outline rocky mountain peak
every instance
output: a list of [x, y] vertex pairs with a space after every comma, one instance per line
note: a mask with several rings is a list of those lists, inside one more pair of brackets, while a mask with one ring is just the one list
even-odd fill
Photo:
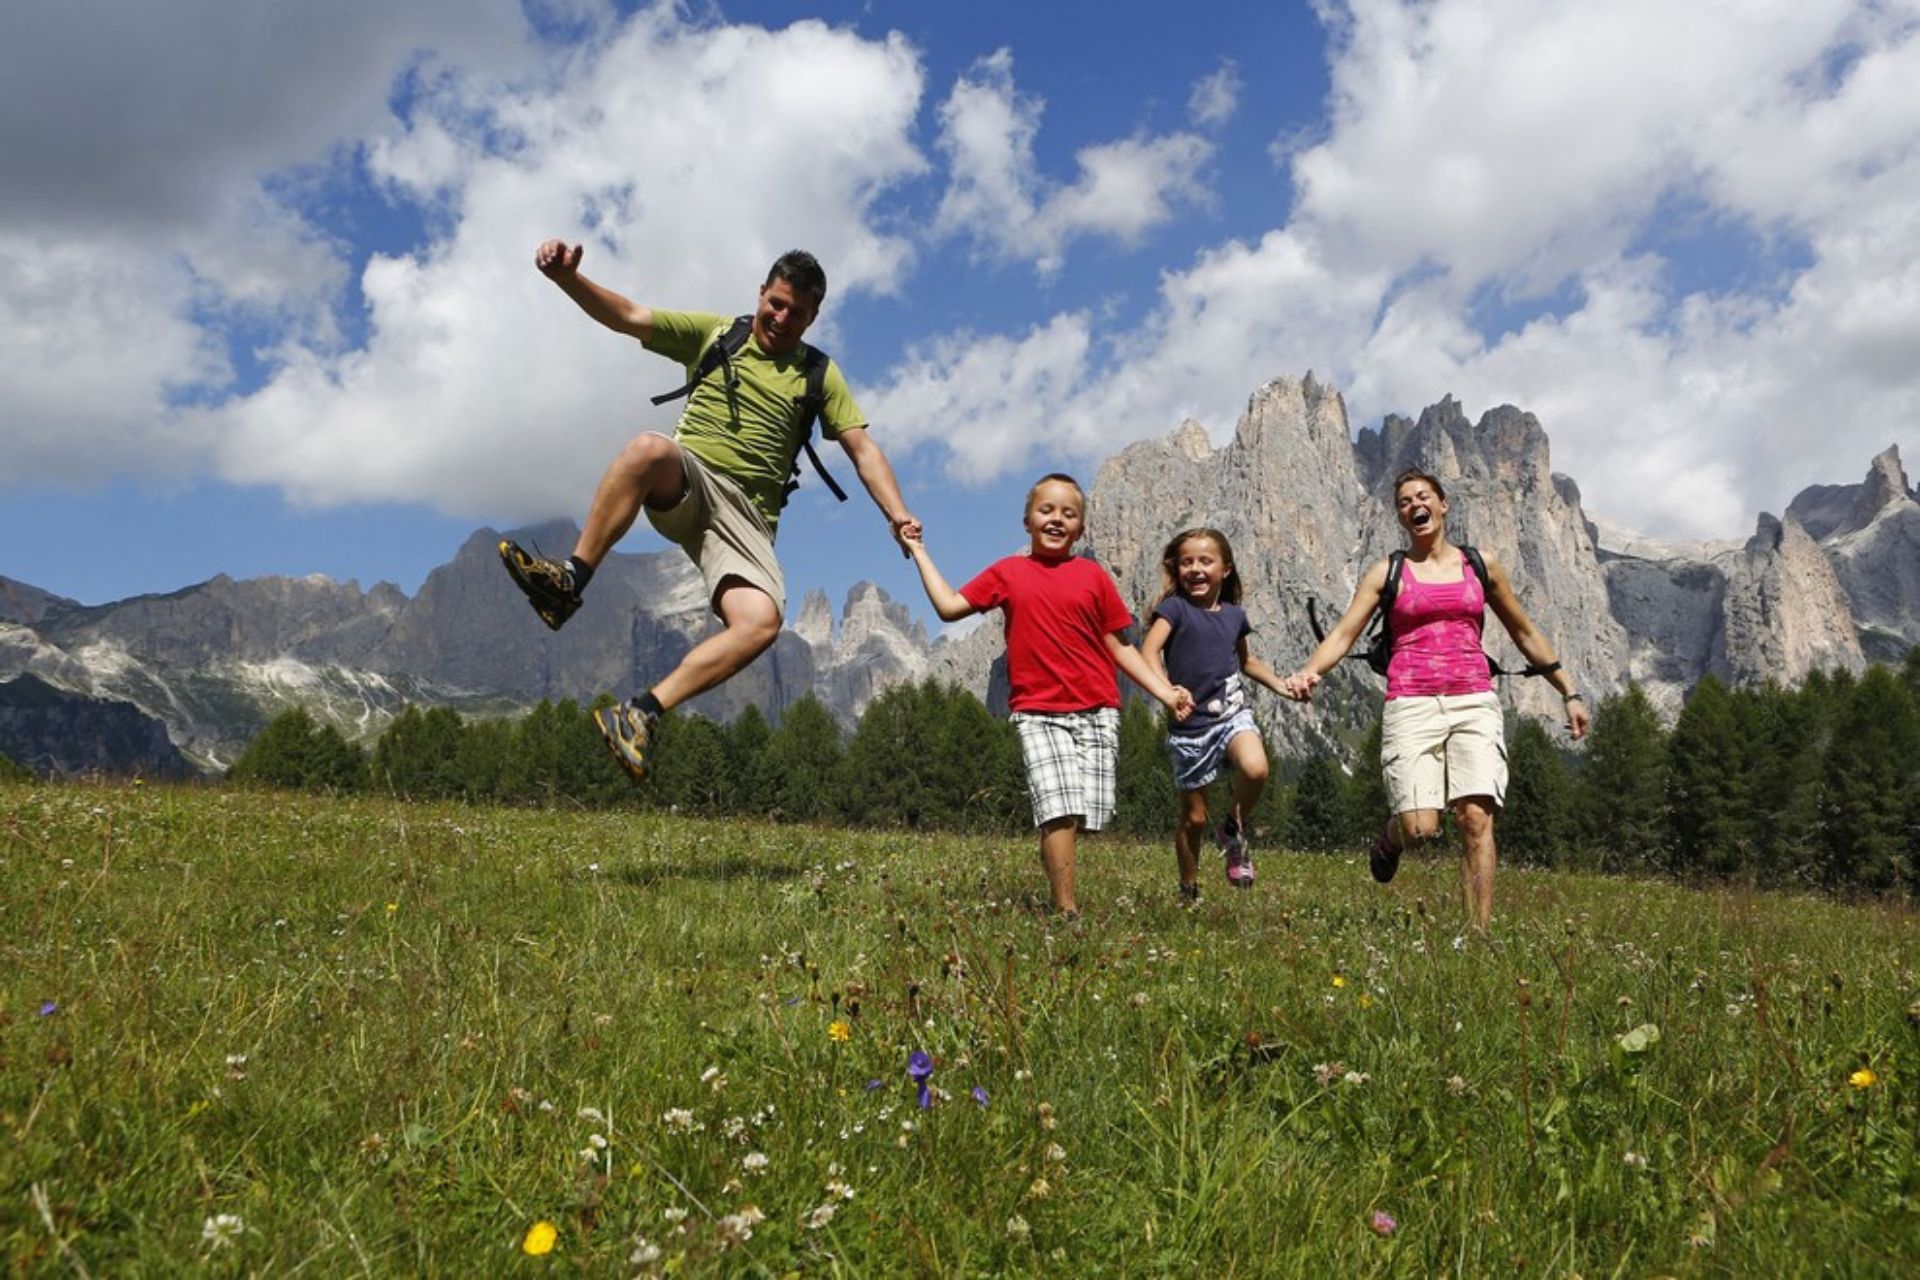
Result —
[[1899, 457], [1898, 447], [1890, 446], [1875, 457], [1845, 523], [1836, 533], [1849, 533], [1865, 528], [1891, 507], [1902, 504], [1911, 505], [1915, 500]]

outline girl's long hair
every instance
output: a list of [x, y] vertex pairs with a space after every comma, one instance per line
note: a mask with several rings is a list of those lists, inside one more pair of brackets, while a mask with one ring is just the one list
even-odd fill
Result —
[[1162, 554], [1163, 590], [1156, 604], [1180, 593], [1177, 567], [1180, 549], [1186, 540], [1201, 538], [1212, 540], [1220, 551], [1226, 570], [1220, 588], [1219, 601], [1223, 603], [1240, 604], [1242, 597], [1242, 587], [1230, 541], [1224, 533], [1213, 527], [1195, 527], [1178, 532], [1166, 545]]

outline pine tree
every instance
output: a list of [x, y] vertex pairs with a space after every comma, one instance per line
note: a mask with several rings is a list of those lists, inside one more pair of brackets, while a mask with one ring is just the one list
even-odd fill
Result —
[[348, 791], [359, 789], [365, 782], [365, 756], [332, 725], [320, 726], [305, 708], [295, 707], [274, 716], [241, 754], [228, 775], [234, 780], [298, 789]]
[[809, 693], [787, 707], [767, 744], [765, 755], [770, 816], [789, 821], [811, 821], [833, 816], [841, 810], [840, 767], [843, 751], [839, 727], [826, 707]]
[[771, 727], [757, 705], [749, 703], [736, 717], [727, 730], [728, 768], [734, 779], [728, 812], [758, 816], [766, 808], [764, 754], [772, 734]]
[[1341, 770], [1330, 755], [1322, 752], [1308, 760], [1293, 788], [1291, 818], [1285, 842], [1293, 848], [1328, 852], [1342, 845], [1348, 808]]
[[1171, 765], [1165, 745], [1167, 733], [1165, 718], [1159, 707], [1140, 698], [1130, 698], [1121, 710], [1116, 778], [1116, 809], [1112, 825], [1115, 830], [1146, 836], [1165, 834], [1170, 839], [1179, 815], [1178, 793], [1173, 783]]
[[1683, 874], [1731, 875], [1747, 867], [1752, 850], [1749, 803], [1750, 755], [1736, 720], [1733, 700], [1725, 686], [1710, 673], [1693, 688], [1667, 744], [1666, 810], [1671, 840], [1672, 869]]
[[1604, 871], [1665, 866], [1667, 837], [1665, 806], [1666, 742], [1656, 711], [1636, 683], [1604, 699], [1595, 712], [1576, 792], [1582, 839]]
[[1346, 783], [1347, 811], [1341, 835], [1343, 845], [1363, 845], [1371, 841], [1389, 815], [1391, 804], [1386, 789], [1381, 759], [1383, 716], [1377, 714], [1358, 752], [1354, 771]]
[[1920, 713], [1902, 681], [1877, 664], [1862, 676], [1841, 705], [1827, 751], [1821, 807], [1824, 880], [1831, 886], [1883, 891], [1897, 886], [1911, 893], [1916, 886], [1915, 792], [1920, 789]]
[[424, 712], [410, 703], [387, 727], [375, 744], [369, 767], [373, 784], [395, 794], [417, 798], [442, 798], [460, 794], [459, 750], [464, 728], [458, 713], [440, 706]]
[[32, 781], [35, 776], [32, 771], [4, 754], [0, 754], [0, 783]]
[[1522, 718], [1511, 735], [1508, 757], [1509, 778], [1504, 807], [1497, 819], [1497, 841], [1502, 859], [1521, 865], [1554, 866], [1564, 859], [1573, 825], [1572, 785], [1566, 764], [1547, 730], [1536, 719]]
[[507, 802], [519, 799], [513, 757], [516, 724], [508, 718], [494, 718], [465, 723], [456, 751], [454, 770], [459, 782], [459, 794], [470, 803]]

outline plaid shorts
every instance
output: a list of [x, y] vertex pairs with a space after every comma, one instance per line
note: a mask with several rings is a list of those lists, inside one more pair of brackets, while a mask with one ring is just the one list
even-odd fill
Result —
[[1045, 713], [1014, 713], [1010, 718], [1020, 742], [1036, 828], [1061, 817], [1080, 816], [1084, 830], [1099, 831], [1111, 817], [1115, 806], [1119, 713], [1115, 708], [1097, 708], [1084, 711]]

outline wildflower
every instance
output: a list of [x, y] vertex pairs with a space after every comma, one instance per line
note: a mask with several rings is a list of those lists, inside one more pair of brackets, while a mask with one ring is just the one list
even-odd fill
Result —
[[246, 1053], [227, 1054], [225, 1060], [228, 1078], [235, 1080], [245, 1079], [247, 1074], [245, 1068], [248, 1059]]
[[607, 1139], [599, 1133], [589, 1133], [587, 1140], [588, 1147], [595, 1151], [604, 1151], [608, 1145]]
[[1357, 1004], [1362, 1010], [1371, 1008], [1374, 1003], [1373, 997], [1363, 992], [1358, 998]]
[[736, 1215], [749, 1227], [758, 1225], [765, 1220], [765, 1213], [752, 1203], [742, 1207]]
[[662, 1255], [660, 1248], [641, 1237], [635, 1236], [635, 1246], [629, 1257], [629, 1264], [637, 1266], [648, 1266], [658, 1261]]
[[681, 1133], [690, 1133], [694, 1131], [696, 1123], [693, 1115], [689, 1110], [682, 1108], [673, 1108], [662, 1114], [662, 1124], [670, 1130]]
[[989, 1096], [988, 1092], [984, 1087], [976, 1085], [971, 1092], [971, 1096], [983, 1109], [989, 1105]]
[[1648, 1167], [1648, 1158], [1643, 1154], [1632, 1151], [1627, 1151], [1622, 1158], [1626, 1167], [1636, 1170], [1643, 1170]]
[[39, 1016], [43, 1018], [51, 1016], [58, 1011], [58, 1006], [56, 1001], [49, 999], [43, 1002], [39, 1010]]
[[1009, 1238], [1018, 1241], [1025, 1241], [1029, 1239], [1031, 1234], [1031, 1229], [1029, 1224], [1023, 1217], [1016, 1213], [1009, 1218], [1006, 1225], [1006, 1232]]
[[933, 1064], [929, 1055], [921, 1050], [915, 1050], [909, 1057], [908, 1074], [918, 1087], [918, 1104], [921, 1109], [929, 1109], [932, 1103], [927, 1083], [933, 1069]]
[[1354, 1086], [1361, 1086], [1370, 1082], [1370, 1074], [1357, 1071], [1348, 1070], [1342, 1078], [1344, 1083]]
[[720, 1248], [725, 1249], [737, 1244], [741, 1244], [752, 1237], [752, 1226], [742, 1213], [728, 1214], [718, 1219], [715, 1225]]
[[1047, 1199], [1052, 1193], [1051, 1185], [1043, 1176], [1034, 1180], [1027, 1192], [1027, 1198], [1035, 1201]]
[[1335, 1062], [1315, 1064], [1313, 1070], [1316, 1083], [1323, 1088], [1342, 1076], [1346, 1070], [1345, 1063], [1336, 1061]]
[[1382, 1210], [1375, 1210], [1371, 1216], [1370, 1229], [1377, 1235], [1384, 1238], [1392, 1235], [1397, 1228], [1397, 1221], [1389, 1214]]
[[1015, 1081], [1023, 1081], [1031, 1079], [1033, 1073], [1028, 1069], [1023, 1067], [1015, 1069], [1014, 1076]]
[[577, 1112], [577, 1118], [599, 1125], [604, 1125], [606, 1121], [604, 1114], [594, 1107], [589, 1106], [580, 1108]]
[[1129, 998], [1129, 1002], [1132, 1007], [1137, 1009], [1145, 1007], [1149, 1001], [1149, 997], [1145, 991], [1136, 992]]
[[1455, 1096], [1463, 1095], [1469, 1088], [1468, 1082], [1461, 1076], [1456, 1074], [1448, 1078], [1445, 1083], [1449, 1093]]
[[1332, 978], [1332, 985], [1336, 988], [1345, 988], [1347, 980], [1343, 975], [1335, 974]]
[[1456, 935], [1451, 942], [1452, 949], [1459, 952], [1464, 950], [1466, 943], [1465, 935]]
[[681, 1224], [688, 1216], [688, 1210], [681, 1206], [672, 1206], [662, 1211], [662, 1218], [671, 1225]]
[[1870, 1068], [1861, 1068], [1851, 1074], [1848, 1078], [1849, 1084], [1857, 1090], [1864, 1090], [1873, 1087], [1878, 1081], [1877, 1075]]
[[825, 1189], [828, 1195], [844, 1201], [851, 1201], [855, 1195], [854, 1188], [847, 1183], [836, 1178], [827, 1183]]
[[720, 1076], [720, 1069], [716, 1066], [709, 1066], [702, 1073], [699, 1079], [701, 1084], [708, 1084]]
[[1067, 1158], [1067, 1152], [1057, 1143], [1051, 1143], [1044, 1153], [1045, 1159], [1052, 1163], [1064, 1163]]
[[765, 1170], [769, 1163], [769, 1159], [763, 1152], [755, 1151], [743, 1157], [741, 1164], [743, 1169], [750, 1173], [758, 1173]]
[[837, 1043], [843, 1043], [850, 1039], [851, 1031], [850, 1024], [842, 1019], [836, 1019], [829, 1024], [827, 1031], [830, 1039]]
[[837, 1211], [837, 1206], [831, 1202], [826, 1202], [812, 1209], [804, 1218], [804, 1227], [809, 1230], [815, 1230], [828, 1226]]
[[884, 1080], [877, 1078], [868, 1080], [863, 1087], [865, 1091], [871, 1092], [884, 1086]]
[[222, 1213], [206, 1218], [203, 1224], [202, 1235], [203, 1242], [211, 1249], [219, 1249], [233, 1246], [246, 1228], [242, 1218], [235, 1214]]
[[398, 910], [398, 902], [389, 901], [385, 905], [385, 910], [388, 915], [396, 914]]

